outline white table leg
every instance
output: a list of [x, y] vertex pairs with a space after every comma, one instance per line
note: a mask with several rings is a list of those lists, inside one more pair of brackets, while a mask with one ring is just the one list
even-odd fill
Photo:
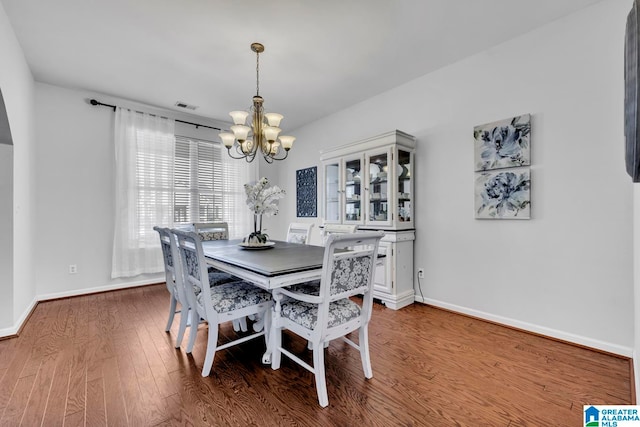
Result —
[[267, 348], [262, 358], [262, 363], [271, 365], [271, 360], [272, 350], [274, 346], [275, 328], [275, 322], [273, 321], [275, 312], [275, 306], [274, 306], [268, 316], [264, 316], [265, 318], [268, 317], [264, 325], [266, 329], [265, 332], [267, 336]]

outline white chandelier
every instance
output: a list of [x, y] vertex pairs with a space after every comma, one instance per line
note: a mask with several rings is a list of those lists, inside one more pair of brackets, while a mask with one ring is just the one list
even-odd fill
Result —
[[[236, 159], [244, 159], [248, 162], [253, 162], [259, 148], [266, 162], [271, 163], [275, 160], [285, 160], [296, 138], [292, 136], [279, 135], [281, 131], [279, 127], [283, 115], [276, 113], [265, 113], [263, 105], [263, 99], [259, 94], [259, 54], [264, 51], [264, 46], [259, 43], [251, 43], [251, 50], [256, 53], [256, 94], [253, 98], [253, 104], [249, 111], [233, 111], [229, 113], [234, 122], [230, 132], [224, 132], [219, 134], [223, 144], [227, 148], [229, 156]], [[252, 117], [251, 126], [246, 126], [246, 121], [250, 113]], [[230, 150], [235, 147], [234, 153]]]

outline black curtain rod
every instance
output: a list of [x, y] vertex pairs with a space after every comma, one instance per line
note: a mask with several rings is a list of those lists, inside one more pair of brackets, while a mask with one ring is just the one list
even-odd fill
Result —
[[[173, 119], [177, 122], [178, 122], [195, 126], [196, 128], [201, 127], [222, 131], [222, 129], [215, 127], [195, 123], [181, 120], [177, 119]], [[94, 106], [103, 106], [112, 108], [115, 113], [117, 105], [113, 105], [102, 103], [100, 102], [95, 99], [91, 99], [90, 104]], [[138, 111], [135, 112], [142, 113], [144, 112]], [[149, 115], [156, 116], [155, 114], [151, 114]]]

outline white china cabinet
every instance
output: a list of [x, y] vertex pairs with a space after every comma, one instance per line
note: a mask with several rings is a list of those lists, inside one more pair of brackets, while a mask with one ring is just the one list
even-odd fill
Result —
[[414, 154], [416, 146], [415, 137], [397, 130], [321, 152], [323, 216], [324, 223], [357, 224], [360, 230], [382, 230], [386, 232], [380, 244], [380, 252], [386, 255], [383, 262], [377, 266], [374, 288], [374, 297], [379, 299], [390, 308], [397, 309], [414, 302], [413, 271], [413, 243], [415, 239], [414, 220]]

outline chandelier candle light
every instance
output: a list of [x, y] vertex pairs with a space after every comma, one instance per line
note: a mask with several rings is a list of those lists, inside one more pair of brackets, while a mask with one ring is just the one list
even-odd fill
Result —
[[[256, 94], [253, 98], [253, 104], [249, 111], [233, 111], [229, 113], [234, 122], [230, 132], [224, 132], [219, 134], [223, 144], [227, 148], [229, 156], [236, 159], [244, 159], [248, 162], [253, 162], [259, 148], [266, 162], [271, 163], [275, 160], [285, 160], [296, 138], [292, 136], [279, 135], [281, 131], [279, 127], [283, 115], [276, 113], [265, 113], [263, 105], [264, 100], [259, 94], [259, 54], [264, 51], [264, 46], [259, 43], [251, 43], [251, 50], [256, 53]], [[248, 115], [252, 115], [251, 126], [245, 125]], [[235, 154], [230, 150], [235, 146]]]

